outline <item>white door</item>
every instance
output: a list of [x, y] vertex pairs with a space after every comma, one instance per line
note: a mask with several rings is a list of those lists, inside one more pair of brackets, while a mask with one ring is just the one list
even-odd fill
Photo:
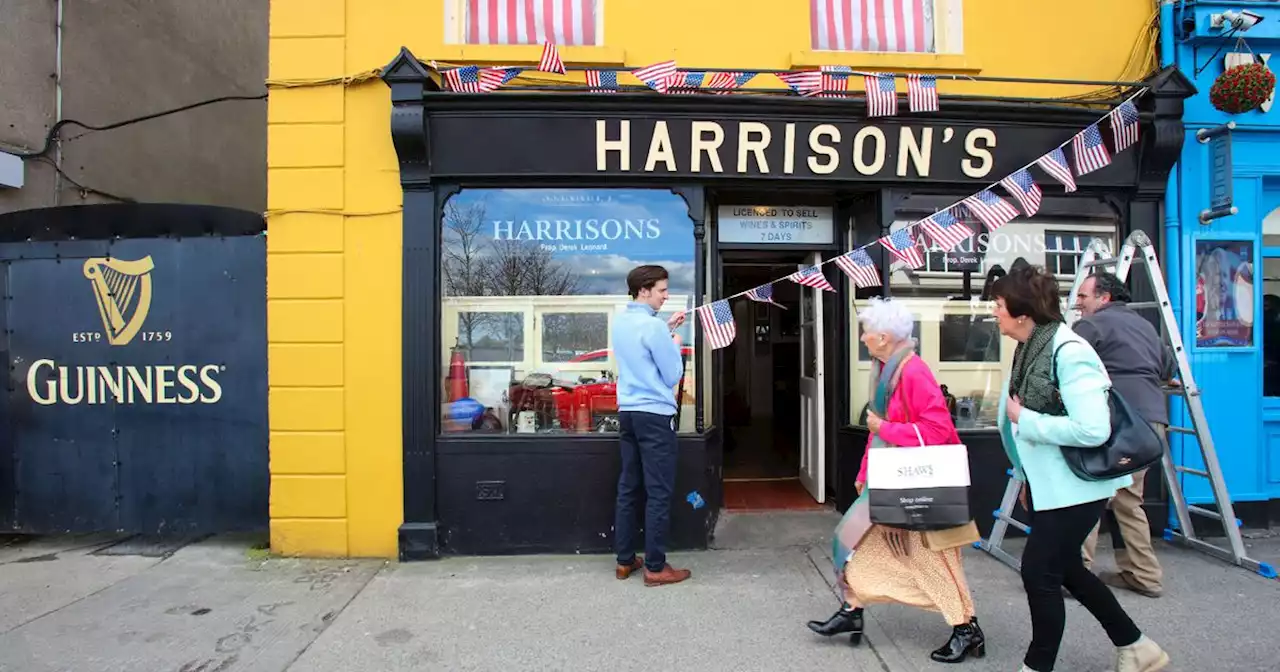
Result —
[[[800, 317], [801, 332], [800, 347], [800, 388], [801, 410], [800, 479], [810, 494], [820, 503], [825, 502], [825, 448], [824, 379], [823, 304], [822, 289], [801, 286]], [[821, 253], [814, 253], [801, 268], [819, 264], [822, 260]]]

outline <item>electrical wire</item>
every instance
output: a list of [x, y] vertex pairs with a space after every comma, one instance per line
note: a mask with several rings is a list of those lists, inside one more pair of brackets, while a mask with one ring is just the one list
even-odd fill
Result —
[[56, 162], [49, 158], [44, 156], [32, 156], [31, 159], [45, 163], [49, 165], [65, 180], [80, 190], [82, 197], [87, 194], [94, 194], [117, 202], [126, 203], [137, 203], [137, 200], [130, 197], [117, 195], [109, 192], [82, 184], [64, 171]]

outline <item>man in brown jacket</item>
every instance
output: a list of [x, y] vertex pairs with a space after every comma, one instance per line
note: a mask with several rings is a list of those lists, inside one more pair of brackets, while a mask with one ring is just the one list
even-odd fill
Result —
[[[1162, 338], [1149, 321], [1126, 305], [1130, 298], [1122, 282], [1112, 273], [1097, 273], [1085, 279], [1075, 299], [1083, 318], [1074, 324], [1075, 331], [1093, 346], [1106, 368], [1116, 390], [1154, 428], [1161, 439], [1167, 442], [1168, 404], [1160, 383], [1174, 381], [1176, 362]], [[1153, 549], [1148, 520], [1142, 506], [1146, 469], [1134, 474], [1134, 484], [1117, 491], [1110, 505], [1119, 534], [1113, 534], [1118, 572], [1100, 572], [1099, 577], [1110, 586], [1131, 591], [1154, 598], [1162, 595], [1162, 569]], [[1096, 548], [1098, 529], [1096, 525], [1082, 548], [1085, 566], [1090, 567]]]

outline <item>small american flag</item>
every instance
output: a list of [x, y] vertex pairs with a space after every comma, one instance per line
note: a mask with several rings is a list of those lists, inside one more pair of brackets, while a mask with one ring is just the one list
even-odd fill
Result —
[[706, 76], [706, 72], [699, 72], [679, 71], [673, 77], [670, 82], [670, 88], [672, 93], [691, 95], [698, 93]]
[[661, 93], [666, 93], [677, 74], [677, 68], [675, 60], [669, 60], [632, 71], [633, 75], [652, 89]]
[[575, 46], [597, 46], [597, 0], [467, 0], [465, 9], [466, 25], [465, 44], [480, 44], [536, 45], [546, 43]]
[[823, 84], [821, 72], [816, 70], [807, 70], [778, 73], [776, 76], [795, 92], [807, 96], [820, 92]]
[[865, 75], [864, 80], [866, 97], [867, 111], [869, 117], [894, 116], [897, 112], [897, 97], [895, 77], [891, 74], [882, 73], [875, 75]]
[[746, 296], [753, 301], [772, 304], [781, 308], [786, 309], [774, 301], [774, 295], [772, 283], [756, 287], [748, 291]]
[[834, 288], [825, 277], [820, 266], [812, 266], [792, 273], [787, 278], [801, 285], [834, 292]]
[[855, 286], [862, 288], [881, 287], [881, 280], [873, 261], [865, 250], [857, 249], [835, 258], [834, 263], [854, 282]]
[[544, 42], [543, 49], [538, 68], [539, 71], [556, 73], [561, 74], [566, 74], [566, 70], [565, 65], [559, 53], [558, 48], [553, 42]]
[[617, 72], [612, 70], [587, 70], [585, 78], [588, 85], [593, 93], [617, 93], [618, 88], [617, 77]]
[[709, 304], [698, 306], [697, 312], [708, 344], [712, 350], [723, 348], [732, 343], [736, 335], [736, 324], [727, 300], [722, 299]]
[[712, 91], [718, 95], [725, 95], [730, 93], [729, 89], [738, 89], [746, 85], [757, 73], [753, 72], [716, 72], [711, 74], [708, 84], [708, 88], [713, 89], [726, 89], [722, 90]]
[[1110, 123], [1113, 135], [1114, 147], [1118, 154], [1137, 142], [1139, 133], [1139, 114], [1137, 109], [1131, 101], [1126, 101], [1110, 113]]
[[926, 262], [916, 239], [909, 228], [902, 228], [880, 239], [881, 244], [896, 258], [905, 264], [910, 268], [914, 269], [922, 267]]
[[930, 0], [810, 0], [811, 50], [865, 52], [896, 52], [929, 53], [934, 51], [934, 3]]
[[983, 222], [989, 231], [994, 231], [1018, 216], [1018, 211], [1009, 203], [988, 189], [984, 190], [964, 200], [963, 205], [970, 212]]
[[1065, 154], [1062, 148], [1058, 148], [1036, 160], [1037, 165], [1047, 173], [1063, 184], [1066, 193], [1074, 192], [1077, 188]]
[[945, 251], [950, 251], [975, 234], [970, 227], [960, 222], [948, 209], [933, 214], [920, 222], [921, 227], [933, 242]]
[[498, 74], [501, 76], [499, 86], [504, 85], [522, 73], [525, 68], [517, 66], [502, 66], [487, 69]]
[[822, 93], [818, 93], [818, 97], [833, 98], [844, 98], [848, 90], [848, 79], [852, 74], [852, 68], [848, 66], [821, 66], [821, 86]]
[[1076, 176], [1082, 176], [1097, 170], [1110, 164], [1111, 158], [1096, 124], [1094, 123], [1073, 137], [1072, 146], [1076, 164]]
[[1002, 180], [1001, 184], [1005, 189], [1021, 206], [1025, 214], [1029, 217], [1035, 215], [1041, 205], [1042, 197], [1041, 189], [1036, 183], [1028, 170], [1024, 168]]
[[473, 93], [489, 92], [495, 90], [505, 81], [503, 73], [488, 68], [482, 69], [474, 65], [465, 66], [445, 71], [445, 78], [450, 89], [456, 92]]
[[939, 103], [936, 76], [931, 75], [907, 74], [909, 104], [911, 112], [930, 112], [939, 110]]

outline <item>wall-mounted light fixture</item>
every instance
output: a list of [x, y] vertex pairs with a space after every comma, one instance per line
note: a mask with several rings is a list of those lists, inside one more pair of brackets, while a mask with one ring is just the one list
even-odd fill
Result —
[[1210, 26], [1217, 29], [1229, 28], [1234, 31], [1245, 32], [1265, 19], [1265, 16], [1246, 10], [1238, 11], [1228, 10], [1218, 14], [1212, 14]]

